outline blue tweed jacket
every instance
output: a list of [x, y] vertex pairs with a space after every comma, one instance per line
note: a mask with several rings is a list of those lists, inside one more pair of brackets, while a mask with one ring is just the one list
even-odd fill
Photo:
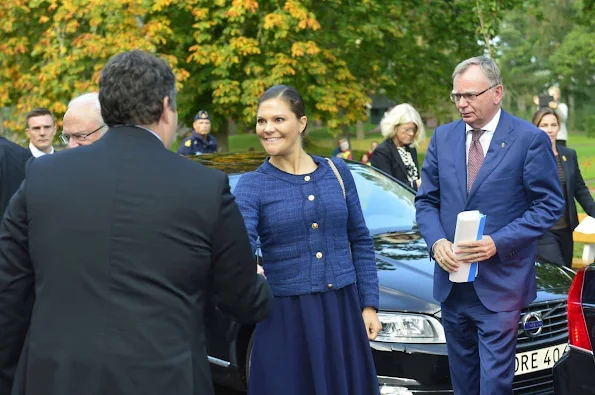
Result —
[[373, 243], [364, 220], [354, 180], [345, 162], [340, 159], [332, 158], [344, 182], [347, 196], [345, 200], [338, 180], [325, 159], [317, 156], [311, 156], [319, 167], [311, 174], [295, 175], [284, 172], [270, 164], [268, 158], [256, 171], [242, 175], [234, 191], [237, 203], [243, 215], [254, 251], [257, 237], [260, 237], [265, 273], [275, 296], [286, 296], [328, 291], [341, 288], [350, 284], [357, 283], [362, 308], [371, 307], [378, 309], [379, 297], [378, 281]]

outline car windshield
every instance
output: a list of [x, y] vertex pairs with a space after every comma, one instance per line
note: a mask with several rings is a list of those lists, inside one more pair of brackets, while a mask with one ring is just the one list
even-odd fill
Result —
[[[414, 196], [412, 192], [395, 181], [369, 166], [352, 163], [347, 163], [355, 180], [361, 205], [367, 226], [372, 234], [411, 230], [416, 227], [415, 217]], [[233, 192], [241, 174], [230, 175], [230, 185]]]

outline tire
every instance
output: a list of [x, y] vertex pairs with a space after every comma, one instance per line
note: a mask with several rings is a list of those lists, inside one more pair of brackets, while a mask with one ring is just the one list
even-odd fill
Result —
[[246, 353], [246, 358], [244, 368], [245, 366], [246, 387], [247, 389], [250, 378], [251, 359], [254, 341], [254, 330], [250, 337], [250, 339], [247, 346]]

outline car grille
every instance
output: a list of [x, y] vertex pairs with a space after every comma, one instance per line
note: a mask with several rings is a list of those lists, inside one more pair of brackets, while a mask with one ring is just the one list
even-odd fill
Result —
[[549, 395], [553, 393], [553, 385], [552, 370], [545, 370], [538, 372], [532, 373], [520, 376], [515, 378], [513, 385], [514, 395]]
[[[567, 341], [568, 332], [567, 325], [567, 301], [563, 299], [559, 300], [535, 303], [522, 310], [521, 317], [518, 329], [518, 339], [517, 352], [533, 349], [543, 344], [559, 344]], [[526, 314], [531, 312], [540, 313], [543, 321], [542, 331], [537, 335], [531, 336], [527, 334], [523, 327], [522, 318]]]

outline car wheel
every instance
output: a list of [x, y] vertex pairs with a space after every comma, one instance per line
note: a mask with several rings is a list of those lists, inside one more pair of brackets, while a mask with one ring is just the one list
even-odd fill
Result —
[[246, 383], [246, 387], [248, 387], [249, 379], [250, 381], [250, 376], [251, 360], [254, 341], [254, 332], [253, 332], [250, 337], [246, 351], [245, 369]]

